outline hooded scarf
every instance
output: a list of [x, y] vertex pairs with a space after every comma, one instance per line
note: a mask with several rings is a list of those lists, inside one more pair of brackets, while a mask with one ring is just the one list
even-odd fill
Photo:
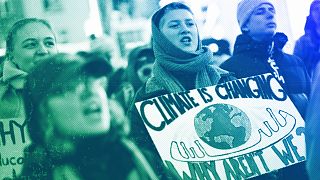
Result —
[[158, 88], [167, 90], [170, 92], [180, 92], [186, 90], [176, 77], [174, 77], [173, 72], [179, 72], [192, 73], [196, 75], [195, 81], [195, 88], [207, 87], [208, 86], [216, 85], [220, 79], [222, 74], [226, 74], [227, 72], [215, 66], [209, 65], [213, 60], [213, 53], [206, 47], [202, 47], [198, 35], [198, 50], [193, 53], [183, 51], [171, 43], [155, 24], [155, 17], [157, 16], [157, 12], [152, 19], [152, 26], [153, 46], [155, 57], [155, 61], [153, 69], [153, 73], [152, 77], [148, 80], [146, 92], [153, 90], [148, 90], [148, 84], [155, 84]]
[[3, 73], [1, 77], [0, 78], [0, 105], [1, 103], [0, 111], [0, 118], [11, 118], [24, 117], [24, 110], [23, 106], [22, 97], [20, 93], [18, 91], [23, 89], [25, 80], [27, 73], [19, 69], [10, 61], [5, 61], [3, 65]]

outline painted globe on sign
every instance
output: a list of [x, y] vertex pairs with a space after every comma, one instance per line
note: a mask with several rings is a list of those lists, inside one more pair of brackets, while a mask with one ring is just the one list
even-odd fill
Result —
[[195, 129], [199, 137], [207, 144], [217, 149], [230, 149], [238, 147], [246, 143], [250, 137], [251, 133], [251, 124], [249, 119], [245, 113], [241, 110], [233, 105], [225, 104], [215, 104], [207, 107], [200, 111], [196, 116], [194, 120], [195, 125]]

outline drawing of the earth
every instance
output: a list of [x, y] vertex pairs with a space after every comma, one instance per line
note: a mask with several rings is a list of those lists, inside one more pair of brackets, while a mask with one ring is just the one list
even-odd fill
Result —
[[247, 142], [251, 134], [251, 124], [249, 119], [245, 113], [241, 110], [233, 105], [225, 104], [215, 104], [205, 108], [198, 113], [194, 119], [195, 127], [197, 134], [200, 138], [202, 140], [209, 145], [217, 149], [230, 149], [235, 148], [242, 145]]

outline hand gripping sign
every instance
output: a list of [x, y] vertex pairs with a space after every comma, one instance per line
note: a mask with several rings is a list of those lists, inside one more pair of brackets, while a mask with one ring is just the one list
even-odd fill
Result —
[[270, 73], [236, 80], [214, 86], [177, 93], [173, 93], [142, 101], [135, 104], [160, 155], [166, 166], [178, 174], [182, 179], [186, 177], [194, 179], [244, 179], [257, 176], [304, 161], [306, 158], [304, 136], [304, 121], [284, 90]]

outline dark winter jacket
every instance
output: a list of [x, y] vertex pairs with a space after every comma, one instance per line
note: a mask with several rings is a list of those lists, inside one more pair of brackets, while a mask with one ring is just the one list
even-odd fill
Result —
[[[282, 33], [277, 33], [273, 39], [274, 45], [273, 52], [273, 57], [278, 67], [278, 71], [284, 79], [285, 84], [279, 81], [283, 88], [284, 88], [302, 116], [305, 116], [308, 99], [307, 97], [310, 91], [310, 79], [307, 73], [303, 62], [296, 56], [287, 54], [281, 51], [288, 38]], [[270, 56], [272, 41], [269, 42], [259, 43], [255, 41], [248, 35], [242, 34], [237, 37], [235, 44], [233, 56], [222, 64], [220, 67], [234, 73], [237, 78], [242, 78], [267, 73], [272, 73], [274, 72], [268, 62]], [[264, 175], [253, 178], [256, 180], [266, 180], [275, 179], [279, 180], [292, 179], [296, 180], [307, 179], [307, 176], [305, 167], [305, 163], [301, 163]]]
[[[286, 91], [293, 102], [302, 116], [304, 117], [308, 100], [307, 97], [310, 91], [310, 80], [303, 62], [296, 56], [287, 54], [281, 51], [287, 39], [283, 33], [277, 33], [274, 37], [274, 48], [273, 58], [279, 68], [279, 73], [283, 76], [285, 83], [280, 83]], [[220, 67], [224, 69], [234, 73], [237, 78], [241, 78], [268, 73], [273, 73], [273, 70], [270, 65], [267, 61], [270, 56], [270, 49], [272, 42], [268, 42], [260, 43], [255, 41], [248, 35], [243, 34], [238, 36], [235, 43], [234, 52], [233, 56], [223, 63]]]

